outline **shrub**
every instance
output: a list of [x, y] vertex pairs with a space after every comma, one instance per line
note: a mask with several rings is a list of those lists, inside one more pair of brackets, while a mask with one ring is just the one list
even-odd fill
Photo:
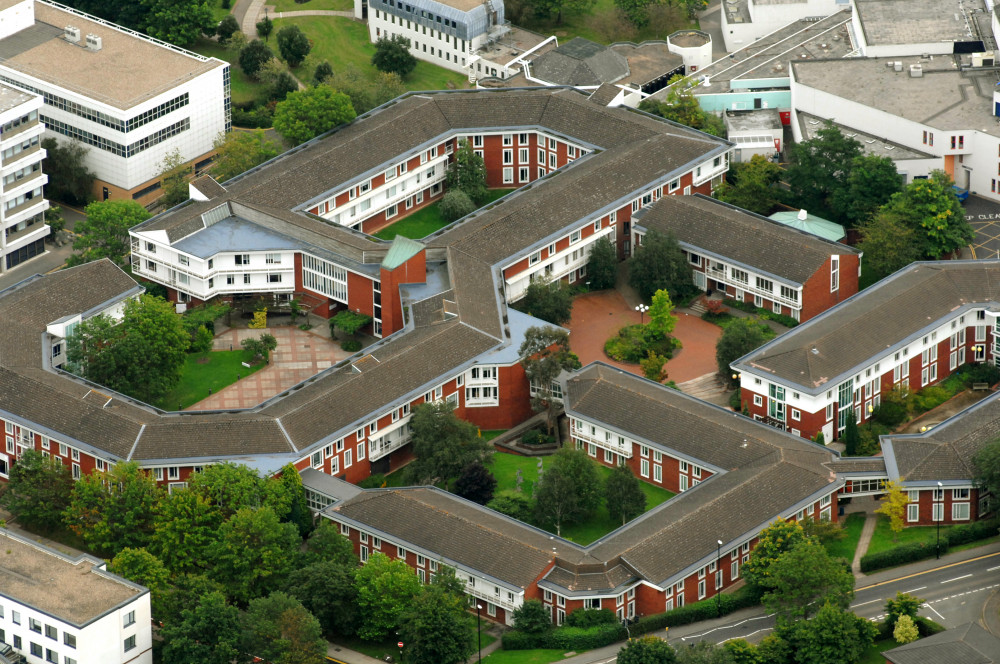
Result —
[[917, 617], [915, 621], [919, 631], [921, 638], [929, 636], [945, 631], [946, 628], [932, 620], [924, 617]]
[[919, 412], [925, 412], [933, 409], [945, 402], [952, 396], [947, 390], [940, 386], [929, 386], [922, 389], [913, 395], [912, 401], [914, 409]]
[[475, 204], [465, 192], [455, 189], [446, 193], [439, 204], [439, 210], [444, 220], [450, 223], [473, 212], [476, 208]]
[[893, 429], [908, 418], [909, 390], [904, 386], [895, 388], [887, 393], [883, 393], [880, 405], [874, 409], [871, 419]]
[[975, 383], [986, 383], [993, 385], [1000, 381], [1000, 368], [991, 364], [979, 363], [965, 365], [959, 368], [958, 372], [962, 377], [964, 383], [967, 387], [971, 387]]
[[552, 629], [551, 613], [538, 599], [528, 599], [521, 606], [515, 609], [512, 616], [515, 629], [524, 634], [531, 635], [544, 634]]
[[719, 300], [706, 300], [704, 304], [707, 314], [714, 316], [720, 316], [724, 314], [728, 314], [728, 310], [726, 306], [724, 306], [723, 302]]
[[341, 342], [341, 348], [346, 352], [350, 352], [352, 353], [361, 350], [362, 344], [360, 340], [354, 339], [347, 339]]
[[953, 527], [947, 534], [946, 538], [949, 547], [976, 541], [988, 538], [998, 534], [998, 530], [1000, 530], [1000, 523], [996, 520], [974, 522]]
[[358, 483], [358, 486], [362, 488], [380, 488], [384, 485], [386, 480], [385, 475], [381, 474], [372, 474]]
[[219, 23], [215, 31], [221, 44], [225, 44], [234, 33], [240, 31], [240, 25], [236, 18], [231, 14], [227, 14]]
[[238, 57], [239, 65], [246, 75], [255, 79], [258, 73], [265, 63], [274, 57], [272, 52], [264, 43], [259, 40], [255, 39], [246, 44], [241, 50]]
[[[901, 565], [935, 556], [935, 541], [931, 541], [901, 545], [882, 552], [864, 555], [860, 562], [861, 571], [865, 573], [882, 569]], [[942, 553], [947, 551], [948, 545], [948, 538], [943, 538], [941, 544]]]
[[531, 499], [524, 494], [513, 491], [504, 491], [487, 503], [487, 507], [517, 520], [527, 522], [530, 520], [533, 512], [533, 505]]
[[545, 445], [555, 442], [553, 437], [546, 434], [538, 429], [531, 429], [521, 436], [521, 443], [528, 445]]
[[773, 321], [790, 328], [796, 326], [800, 323], [790, 316], [778, 313], [761, 308], [757, 308], [756, 312], [760, 317], [760, 318]]
[[662, 379], [663, 368], [668, 359], [652, 350], [648, 350], [646, 358], [640, 360], [640, 367], [645, 377], [650, 380], [660, 382]]
[[273, 117], [271, 111], [265, 106], [242, 108], [233, 107], [232, 116], [233, 125], [242, 128], [271, 128], [273, 123]]
[[680, 345], [670, 336], [655, 338], [649, 333], [646, 325], [629, 325], [620, 329], [617, 335], [609, 339], [605, 344], [604, 351], [610, 357], [618, 361], [633, 363], [638, 363], [647, 358], [647, 354], [651, 351], [663, 357], [664, 362], [670, 358], [674, 349]]
[[618, 622], [617, 616], [610, 609], [591, 609], [587, 610], [577, 610], [572, 612], [567, 616], [566, 623], [569, 627], [589, 628], [598, 625], [616, 623]]

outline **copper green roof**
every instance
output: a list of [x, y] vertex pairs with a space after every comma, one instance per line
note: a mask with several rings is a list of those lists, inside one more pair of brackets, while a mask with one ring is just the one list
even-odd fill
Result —
[[802, 211], [781, 211], [770, 215], [770, 219], [831, 241], [838, 242], [847, 236], [844, 227], [838, 224], [809, 213], [802, 215]]
[[424, 245], [417, 241], [405, 237], [401, 235], [396, 235], [381, 265], [384, 268], [391, 271], [403, 264], [424, 249]]

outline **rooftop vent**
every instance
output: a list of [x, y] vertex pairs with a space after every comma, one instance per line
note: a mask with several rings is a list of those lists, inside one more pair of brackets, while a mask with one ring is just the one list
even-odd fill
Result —
[[803, 221], [807, 220], [808, 215], [807, 210], [803, 209], [800, 209], [797, 216], [797, 219]]
[[819, 350], [815, 347], [813, 347], [810, 352], [814, 355], [818, 355], [819, 354]]
[[922, 64], [910, 64], [909, 70], [910, 76], [916, 78], [923, 76]]
[[96, 51], [101, 50], [102, 46], [102, 38], [99, 37], [93, 34], [88, 34], [86, 37], [86, 46], [89, 50]]
[[903, 71], [903, 63], [900, 61], [894, 61], [893, 64], [894, 71], [899, 72]]
[[64, 38], [68, 41], [76, 43], [80, 41], [81, 36], [81, 32], [79, 28], [72, 26], [66, 26], [64, 29]]

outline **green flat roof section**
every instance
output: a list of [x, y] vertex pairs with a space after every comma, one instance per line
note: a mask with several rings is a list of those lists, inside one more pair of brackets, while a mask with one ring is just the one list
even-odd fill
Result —
[[847, 236], [844, 227], [838, 224], [800, 210], [801, 211], [782, 211], [770, 215], [770, 219], [805, 232], [836, 242], [840, 241]]
[[393, 270], [401, 265], [424, 249], [424, 245], [416, 240], [407, 238], [401, 235], [397, 235], [394, 239], [391, 246], [382, 263], [382, 267], [388, 270]]

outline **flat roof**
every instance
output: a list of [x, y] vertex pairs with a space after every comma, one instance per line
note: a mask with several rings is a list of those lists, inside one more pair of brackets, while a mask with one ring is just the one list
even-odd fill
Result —
[[[812, 62], [800, 61], [792, 64], [795, 82], [943, 131], [977, 130], [993, 136], [1000, 136], [1000, 126], [991, 112], [996, 76], [994, 71], [959, 71], [954, 56], [932, 56], [928, 58], [915, 57], [830, 59]], [[921, 65], [923, 76], [913, 78], [908, 71], [913, 63]], [[902, 71], [897, 72], [889, 63], [902, 61]], [[832, 119], [841, 122], [852, 120], [844, 117]]]
[[854, 0], [866, 42], [870, 45], [915, 44], [948, 41], [976, 41], [964, 11], [962, 0]]
[[98, 569], [104, 562], [90, 556], [71, 557], [20, 537], [0, 528], [0, 593], [20, 603], [37, 609], [73, 624], [81, 626], [127, 602], [147, 592], [144, 588]]
[[[226, 65], [223, 61], [198, 55], [179, 48], [118, 27], [103, 20], [36, 0], [34, 4], [35, 20], [34, 25], [0, 40], [0, 65], [45, 81], [125, 111], [204, 73]], [[63, 39], [64, 26], [78, 27], [81, 32], [81, 44], [75, 44]], [[97, 51], [88, 50], [83, 44], [84, 36], [94, 34], [102, 39], [102, 48]]]
[[[923, 159], [941, 159], [938, 156], [912, 149], [902, 145], [877, 136], [834, 121], [833, 125], [846, 136], [859, 141], [865, 154], [888, 157], [894, 160]], [[816, 136], [817, 132], [825, 126], [827, 122], [823, 118], [799, 111], [797, 115], [803, 141], [810, 140]]]
[[0, 112], [10, 110], [36, 98], [36, 95], [4, 84], [0, 84]]
[[782, 130], [782, 125], [779, 111], [775, 108], [764, 109], [725, 111], [724, 120], [730, 132], [737, 131], [770, 130]]

